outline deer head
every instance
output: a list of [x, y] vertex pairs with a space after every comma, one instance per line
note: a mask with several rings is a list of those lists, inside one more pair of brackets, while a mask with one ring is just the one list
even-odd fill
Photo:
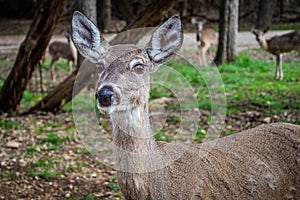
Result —
[[251, 31], [255, 36], [257, 41], [260, 43], [262, 43], [264, 39], [265, 39], [264, 34], [268, 32], [269, 28], [264, 29], [263, 31], [261, 30], [252, 28]]
[[203, 21], [198, 21], [196, 18], [192, 17], [191, 19], [191, 23], [195, 25], [196, 27], [197, 32], [201, 32], [204, 28], [204, 24], [206, 23], [206, 19], [201, 20]]
[[160, 65], [169, 60], [174, 53], [181, 47], [183, 39], [182, 29], [180, 20], [178, 16], [171, 17], [154, 32], [148, 44], [143, 48], [139, 48], [134, 45], [118, 45], [110, 46], [105, 40], [101, 38], [100, 32], [97, 28], [89, 19], [79, 12], [75, 12], [72, 21], [72, 38], [76, 47], [82, 55], [101, 69], [102, 71], [99, 76], [99, 81], [96, 96], [98, 102], [98, 106], [101, 111], [108, 111], [108, 112], [128, 110], [141, 105], [147, 104], [150, 87], [150, 73], [156, 71]]

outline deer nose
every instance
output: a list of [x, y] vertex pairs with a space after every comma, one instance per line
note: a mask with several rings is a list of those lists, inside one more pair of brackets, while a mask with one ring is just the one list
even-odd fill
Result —
[[100, 106], [107, 107], [107, 106], [111, 106], [112, 102], [112, 96], [115, 94], [112, 87], [110, 86], [103, 86], [96, 94], [96, 98], [98, 101], [100, 105]]

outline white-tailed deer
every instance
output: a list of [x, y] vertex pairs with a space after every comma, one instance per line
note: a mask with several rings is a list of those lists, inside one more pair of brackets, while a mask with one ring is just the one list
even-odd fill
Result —
[[76, 67], [77, 61], [77, 52], [75, 47], [70, 37], [69, 32], [68, 34], [65, 30], [62, 34], [67, 38], [67, 42], [58, 41], [54, 41], [49, 45], [49, 49], [48, 50], [51, 57], [50, 70], [51, 79], [54, 81], [56, 81], [55, 69], [55, 63], [61, 58], [68, 60], [69, 72], [70, 74], [72, 71], [72, 65], [73, 63]]
[[[81, 54], [101, 69], [96, 97], [100, 111], [110, 113], [113, 132], [113, 149], [116, 160], [118, 183], [122, 192], [127, 200], [148, 200], [226, 199], [296, 199], [300, 197], [300, 126], [284, 123], [279, 123], [262, 126], [206, 143], [186, 145], [187, 144], [157, 142], [152, 134], [149, 121], [148, 102], [150, 86], [150, 74], [155, 72], [160, 65], [169, 60], [174, 53], [181, 48], [183, 36], [180, 18], [176, 16], [172, 17], [160, 26], [153, 34], [146, 48], [140, 48], [134, 45], [124, 44], [110, 46], [107, 42], [101, 41], [100, 33], [96, 26], [80, 12], [75, 12], [72, 21], [72, 37], [75, 45]], [[160, 162], [168, 161], [166, 166], [160, 166]]]
[[192, 18], [191, 21], [196, 27], [196, 37], [198, 48], [197, 55], [199, 64], [203, 66], [207, 66], [208, 65], [207, 58], [206, 56], [207, 52], [211, 46], [212, 45], [216, 45], [217, 43], [217, 37], [216, 32], [212, 29], [208, 28], [204, 28], [204, 24], [206, 23], [206, 20], [198, 21], [194, 18]]
[[263, 49], [267, 51], [276, 56], [276, 64], [275, 79], [283, 80], [282, 61], [282, 53], [289, 52], [293, 50], [297, 51], [300, 57], [300, 31], [294, 31], [283, 35], [277, 36], [277, 35], [267, 40], [264, 35], [267, 31], [268, 30], [262, 31], [256, 29], [252, 29], [251, 31], [256, 37], [256, 39], [261, 47]]

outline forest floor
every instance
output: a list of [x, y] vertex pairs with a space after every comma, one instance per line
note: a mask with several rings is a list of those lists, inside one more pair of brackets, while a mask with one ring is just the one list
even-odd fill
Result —
[[[4, 114], [0, 116], [0, 199], [77, 199], [124, 199], [117, 184], [116, 175], [116, 171], [108, 166], [86, 149], [85, 143], [80, 139], [72, 112], [71, 105], [62, 112], [55, 115], [49, 113], [37, 115], [17, 116], [8, 116]], [[300, 115], [299, 111], [277, 113], [272, 115], [264, 107], [247, 105], [243, 110], [227, 114], [225, 120], [226, 124], [223, 131], [223, 136], [230, 134], [262, 124], [280, 121], [285, 121], [295, 123], [299, 123]], [[24, 35], [0, 35], [1, 69], [0, 67], [1, 81], [4, 81], [5, 77], [9, 72], [12, 61], [16, 55], [19, 44], [24, 39]], [[178, 114], [175, 108], [171, 106], [173, 99], [162, 99], [159, 104], [164, 104], [162, 109], [170, 108], [165, 127], [167, 131], [160, 138], [168, 140], [169, 134], [178, 128]], [[253, 36], [248, 32], [241, 32], [238, 37], [239, 51], [249, 48], [259, 48]], [[194, 34], [188, 34], [187, 37], [192, 38], [184, 43], [182, 51], [186, 58], [195, 59]], [[208, 129], [210, 113], [206, 110], [200, 110], [199, 126], [204, 130]], [[268, 61], [274, 58], [266, 52], [249, 50], [249, 53], [253, 58]], [[105, 132], [110, 135], [111, 129], [108, 116], [100, 115], [99, 123]], [[295, 54], [286, 54], [284, 60], [294, 60]], [[50, 83], [49, 90], [52, 84], [49, 79], [49, 71], [45, 70], [46, 83]], [[275, 67], [269, 70], [273, 77]], [[60, 75], [58, 80], [62, 80], [65, 75]], [[283, 32], [271, 32], [270, 35], [279, 33]], [[33, 86], [34, 90], [38, 90], [38, 87]], [[62, 39], [59, 35], [55, 37]], [[296, 81], [300, 81], [300, 77]]]

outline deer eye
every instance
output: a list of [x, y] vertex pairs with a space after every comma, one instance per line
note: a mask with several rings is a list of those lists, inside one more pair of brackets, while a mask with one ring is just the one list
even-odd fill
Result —
[[140, 64], [137, 64], [132, 67], [134, 68], [132, 68], [135, 73], [139, 74], [143, 74], [144, 69], [144, 65]]

